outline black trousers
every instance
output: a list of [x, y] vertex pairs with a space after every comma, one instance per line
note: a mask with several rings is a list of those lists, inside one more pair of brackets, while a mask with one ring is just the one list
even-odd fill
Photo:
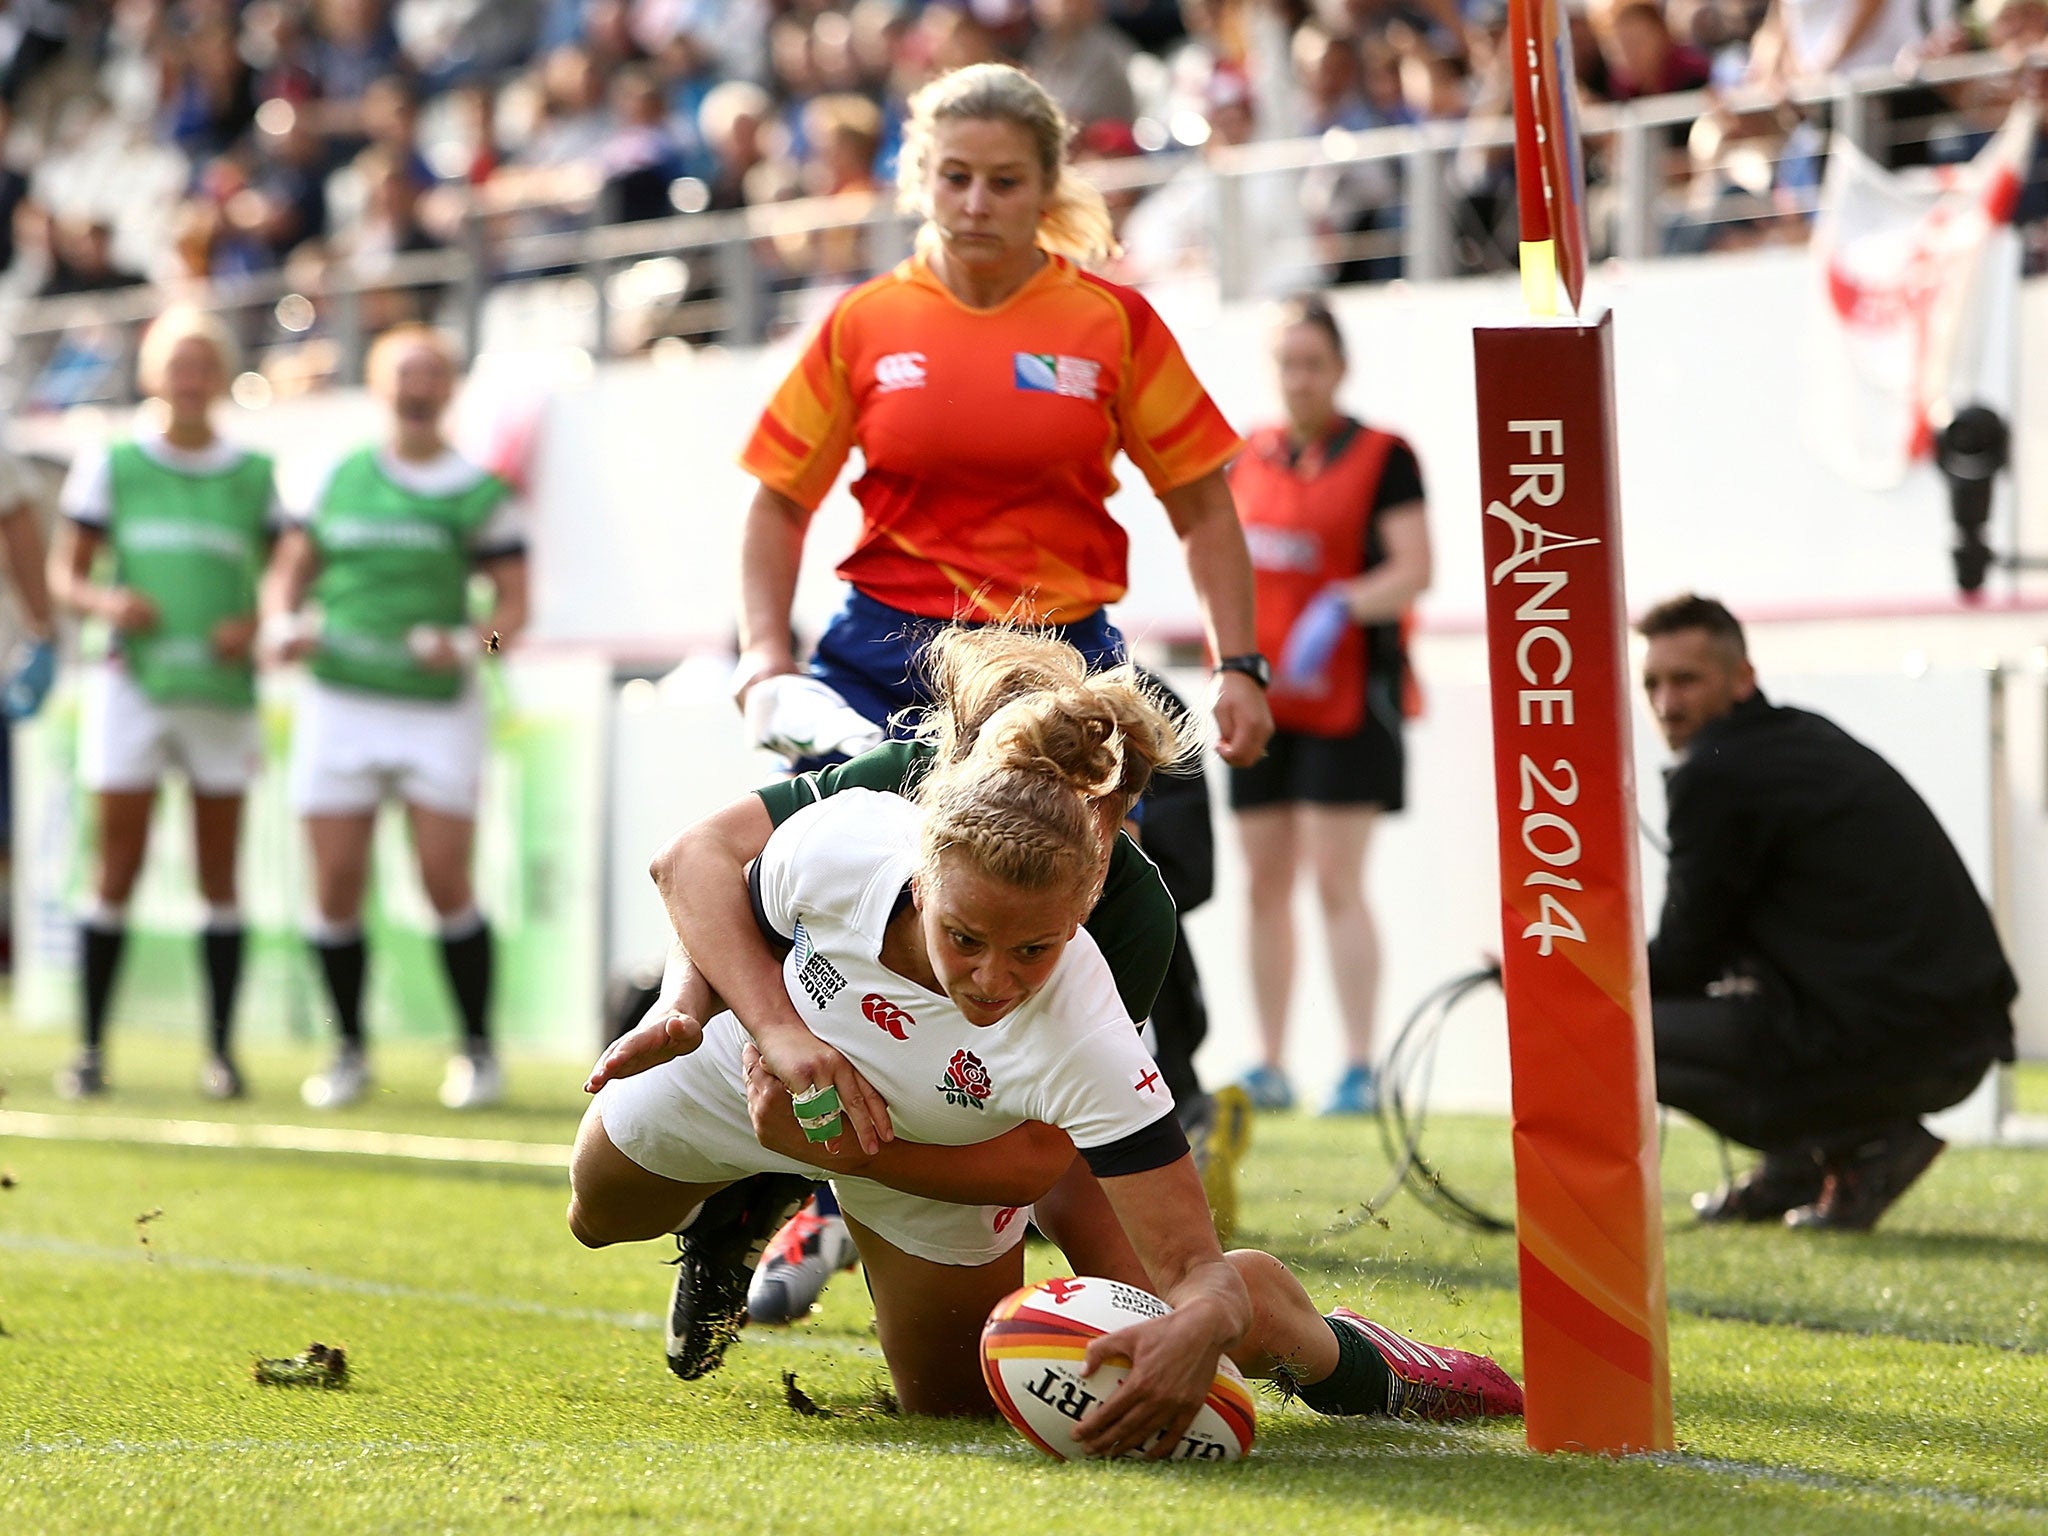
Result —
[[1995, 1058], [1992, 1050], [1964, 1047], [1951, 1055], [1934, 1050], [1904, 1065], [1894, 1061], [1815, 1060], [1792, 1049], [1799, 1024], [1788, 1001], [1769, 992], [1739, 997], [1654, 997], [1652, 1015], [1658, 1101], [1690, 1115], [1730, 1139], [1768, 1153], [1836, 1152], [1898, 1129], [1967, 1098]]

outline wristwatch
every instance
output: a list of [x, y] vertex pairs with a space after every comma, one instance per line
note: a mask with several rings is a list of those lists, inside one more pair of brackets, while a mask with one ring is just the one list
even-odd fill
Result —
[[1215, 673], [1238, 672], [1250, 677], [1262, 689], [1270, 688], [1271, 679], [1271, 663], [1262, 653], [1252, 652], [1225, 657], [1219, 660], [1214, 669]]

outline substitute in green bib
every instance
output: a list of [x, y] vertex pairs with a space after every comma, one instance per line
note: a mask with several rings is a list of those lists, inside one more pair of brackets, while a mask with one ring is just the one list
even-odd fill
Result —
[[140, 348], [140, 380], [158, 420], [130, 437], [77, 456], [61, 495], [62, 521], [50, 561], [50, 587], [57, 602], [108, 632], [82, 689], [80, 775], [97, 797], [98, 857], [92, 901], [82, 919], [83, 1052], [57, 1079], [60, 1091], [77, 1098], [106, 1092], [104, 1036], [126, 930], [125, 911], [145, 855], [158, 786], [172, 767], [189, 781], [194, 809], [197, 874], [206, 912], [202, 942], [209, 1001], [210, 1047], [200, 1086], [210, 1098], [239, 1098], [244, 1088], [231, 1051], [231, 1030], [245, 942], [235, 883], [243, 799], [260, 763], [253, 660], [259, 576], [279, 524], [271, 459], [220, 438], [211, 419], [235, 367], [235, 343], [216, 317], [178, 308], [153, 323]]
[[[405, 805], [425, 891], [439, 919], [443, 959], [465, 1033], [440, 1090], [443, 1104], [464, 1109], [494, 1102], [503, 1090], [488, 1030], [492, 969], [491, 933], [476, 904], [471, 877], [476, 812], [486, 741], [486, 714], [475, 670], [484, 648], [514, 639], [527, 614], [524, 514], [506, 484], [450, 447], [442, 426], [459, 378], [454, 354], [437, 331], [409, 324], [386, 333], [370, 351], [367, 378], [392, 420], [387, 438], [343, 457], [279, 542], [264, 586], [265, 650], [280, 661], [304, 660], [309, 673], [299, 694], [290, 771], [292, 801], [307, 827], [314, 871], [316, 917], [310, 939], [324, 972], [341, 1038], [335, 1063], [303, 1085], [313, 1107], [337, 1107], [356, 1101], [370, 1086], [361, 1008], [367, 957], [361, 919], [376, 811], [389, 798]], [[487, 578], [493, 594], [489, 616], [472, 624], [467, 593], [476, 572]]]

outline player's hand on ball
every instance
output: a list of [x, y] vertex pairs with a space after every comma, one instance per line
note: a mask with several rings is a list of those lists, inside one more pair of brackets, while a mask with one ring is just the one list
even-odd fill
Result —
[[600, 1058], [584, 1085], [586, 1093], [595, 1094], [609, 1081], [639, 1074], [696, 1050], [702, 1041], [703, 1025], [696, 1017], [672, 1007], [658, 1004], [640, 1024], [612, 1043]]
[[[839, 1052], [800, 1024], [785, 1024], [770, 1030], [750, 1030], [768, 1072], [793, 1096], [830, 1087], [837, 1089], [845, 1128], [853, 1133], [862, 1151], [871, 1156], [894, 1135], [886, 1102], [857, 1069]], [[838, 1144], [836, 1139], [823, 1145], [829, 1148]]]
[[1129, 1360], [1130, 1368], [1122, 1385], [1074, 1426], [1073, 1436], [1091, 1455], [1113, 1458], [1153, 1442], [1147, 1458], [1159, 1459], [1169, 1455], [1196, 1418], [1214, 1379], [1222, 1352], [1213, 1331], [1197, 1307], [1190, 1307], [1091, 1340], [1083, 1360], [1083, 1380], [1100, 1366], [1114, 1360]]

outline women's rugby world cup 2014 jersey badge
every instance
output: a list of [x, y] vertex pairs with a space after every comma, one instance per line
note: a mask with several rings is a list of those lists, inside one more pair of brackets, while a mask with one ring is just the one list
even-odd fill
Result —
[[799, 983], [821, 1011], [847, 984], [846, 979], [824, 955], [818, 952], [804, 923], [800, 919], [794, 924], [793, 952]]
[[1091, 400], [1098, 398], [1101, 364], [1093, 360], [1061, 355], [1018, 352], [1013, 355], [1014, 385], [1020, 391], [1051, 393], [1072, 398]]
[[992, 1091], [992, 1080], [986, 1067], [973, 1052], [961, 1049], [954, 1052], [941, 1082], [936, 1085], [948, 1104], [982, 1110]]

